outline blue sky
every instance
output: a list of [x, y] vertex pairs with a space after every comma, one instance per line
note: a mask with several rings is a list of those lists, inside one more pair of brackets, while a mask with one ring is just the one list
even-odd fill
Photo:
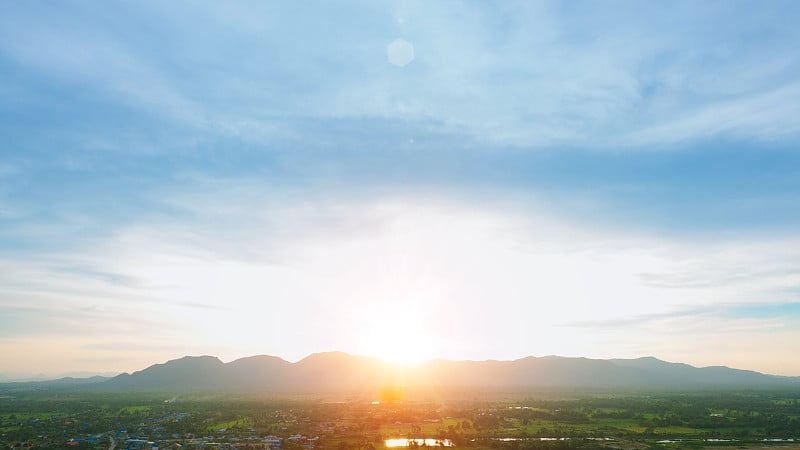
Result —
[[[0, 4], [0, 352], [3, 376], [132, 370], [182, 354], [214, 354], [226, 359], [266, 352], [294, 360], [316, 351], [339, 350], [407, 360], [436, 357], [480, 359], [555, 354], [606, 357], [654, 356], [699, 365], [723, 364], [775, 373], [800, 375], [792, 344], [799, 339], [800, 272], [800, 30], [800, 8], [793, 2], [503, 2], [407, 2], [296, 2], [164, 3], [29, 2]], [[415, 58], [403, 67], [391, 63], [387, 51], [397, 38], [412, 44]]]

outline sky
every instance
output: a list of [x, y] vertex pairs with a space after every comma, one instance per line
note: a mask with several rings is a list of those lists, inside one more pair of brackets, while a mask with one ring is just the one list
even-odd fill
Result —
[[423, 1], [259, 2], [0, 2], [0, 379], [132, 371], [185, 355], [216, 355], [224, 361], [265, 353], [296, 362], [311, 353], [334, 350], [410, 362], [437, 358], [483, 360], [552, 355], [617, 358], [648, 356], [700, 366], [723, 365], [781, 375], [800, 375], [800, 27], [800, 4], [794, 1], [430, 2]]

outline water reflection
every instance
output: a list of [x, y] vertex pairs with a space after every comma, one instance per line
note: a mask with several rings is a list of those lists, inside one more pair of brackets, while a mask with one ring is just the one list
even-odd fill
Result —
[[429, 438], [425, 439], [414, 439], [399, 438], [395, 439], [388, 439], [384, 442], [386, 447], [406, 447], [413, 446], [442, 447], [452, 447], [453, 445], [449, 439], [433, 439]]

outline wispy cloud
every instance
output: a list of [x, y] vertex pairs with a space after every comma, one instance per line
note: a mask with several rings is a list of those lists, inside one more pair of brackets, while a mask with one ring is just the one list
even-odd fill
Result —
[[726, 304], [685, 308], [677, 307], [670, 311], [620, 317], [604, 320], [593, 320], [565, 323], [561, 326], [611, 331], [625, 328], [655, 331], [671, 327], [671, 333], [697, 333], [712, 330], [716, 333], [723, 334], [735, 331], [754, 332], [755, 333], [794, 328], [799, 304], [790, 302], [779, 304], [742, 304], [734, 305]]
[[[263, 144], [280, 138], [306, 136], [290, 119], [372, 118], [437, 123], [481, 144], [542, 147], [569, 143], [603, 148], [642, 147], [718, 135], [769, 140], [797, 135], [798, 129], [789, 118], [796, 114], [798, 58], [790, 50], [797, 31], [772, 13], [756, 18], [748, 11], [711, 5], [679, 5], [674, 10], [646, 13], [637, 7], [613, 14], [594, 6], [591, 14], [577, 15], [566, 6], [517, 4], [495, 9], [473, 4], [445, 3], [436, 5], [408, 4], [399, 12], [353, 4], [329, 10], [332, 20], [320, 24], [318, 18], [289, 6], [264, 6], [245, 12], [234, 6], [199, 7], [190, 12], [178, 7], [150, 5], [128, 9], [129, 22], [110, 20], [102, 11], [64, 12], [58, 7], [7, 7], [2, 46], [5, 55], [43, 75], [82, 89], [111, 108], [118, 104], [138, 108], [148, 115], [186, 124], [209, 140], [222, 136]], [[415, 44], [418, 58], [403, 70], [386, 63], [385, 45], [399, 36]], [[139, 25], [150, 28], [154, 38], [140, 41], [125, 38]], [[748, 36], [760, 32], [770, 51], [760, 51]], [[709, 27], [702, 24], [726, 19], [742, 27]], [[176, 37], [168, 24], [178, 22], [185, 38]], [[296, 28], [274, 18], [289, 14]], [[795, 8], [789, 4], [779, 13], [790, 17]], [[698, 18], [697, 22], [679, 20], [686, 13]], [[218, 31], [218, 40], [208, 40], [209, 30]]]
[[[419, 320], [430, 321], [451, 309], [447, 305], [456, 300], [461, 307], [450, 324], [442, 326], [442, 351], [451, 351], [448, 336], [459, 336], [487, 321], [506, 324], [491, 341], [514, 342], [530, 317], [536, 317], [540, 333], [564, 333], [569, 327], [635, 335], [673, 323], [672, 337], [680, 330], [687, 336], [703, 331], [704, 318], [717, 319], [732, 305], [752, 305], [757, 298], [772, 303], [789, 301], [798, 285], [795, 249], [785, 239], [759, 240], [752, 238], [703, 243], [586, 226], [564, 220], [541, 204], [510, 200], [487, 202], [455, 196], [421, 198], [411, 193], [346, 195], [266, 187], [255, 180], [218, 183], [208, 179], [204, 190], [194, 189], [162, 199], [184, 211], [171, 219], [162, 216], [157, 223], [132, 224], [84, 249], [80, 256], [59, 255], [67, 264], [13, 262], [19, 267], [6, 273], [16, 281], [4, 285], [4, 307], [18, 308], [21, 302], [38, 302], [44, 321], [35, 322], [36, 311], [25, 312], [28, 334], [70, 332], [68, 328], [50, 326], [57, 316], [71, 325], [105, 311], [112, 322], [132, 314], [131, 330], [146, 327], [155, 335], [176, 333], [182, 337], [169, 345], [185, 346], [199, 330], [215, 329], [203, 342], [213, 343], [227, 354], [236, 354], [240, 342], [262, 342], [264, 330], [257, 324], [270, 320], [270, 332], [285, 336], [299, 354], [321, 344], [316, 337], [300, 333], [287, 318], [302, 317], [308, 327], [324, 330], [326, 343], [335, 335], [339, 347], [358, 351], [358, 332], [370, 319], [348, 311], [369, 311], [382, 305], [405, 304], [431, 312]], [[716, 327], [722, 331], [753, 333], [782, 326], [778, 319], [730, 319]], [[528, 341], [505, 344], [509, 358], [533, 352]], [[573, 340], [567, 340], [561, 352], [570, 352]], [[51, 311], [46, 305], [58, 302], [63, 308]], [[746, 269], [755, 263], [764, 269]], [[288, 347], [275, 353], [292, 352]]]
[[688, 111], [682, 111], [679, 117], [651, 125], [624, 137], [621, 142], [637, 145], [662, 145], [696, 139], [702, 139], [722, 135], [740, 138], [752, 138], [772, 141], [788, 135], [796, 136], [800, 129], [800, 125], [790, 118], [800, 115], [800, 83], [795, 82], [784, 86], [778, 87], [733, 99], [724, 98]]

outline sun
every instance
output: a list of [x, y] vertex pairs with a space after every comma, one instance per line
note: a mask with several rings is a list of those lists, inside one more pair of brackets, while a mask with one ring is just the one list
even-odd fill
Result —
[[427, 344], [427, 340], [424, 336], [414, 335], [410, 335], [406, 332], [402, 331], [396, 334], [389, 332], [383, 332], [381, 336], [375, 337], [371, 346], [372, 348], [367, 350], [368, 354], [376, 356], [389, 362], [400, 364], [410, 364], [422, 362], [426, 360], [431, 359], [432, 355]]
[[427, 319], [406, 304], [396, 304], [370, 308], [366, 317], [366, 326], [363, 333], [361, 345], [363, 353], [372, 356], [397, 364], [408, 364], [419, 363], [433, 358], [435, 351], [434, 341]]

